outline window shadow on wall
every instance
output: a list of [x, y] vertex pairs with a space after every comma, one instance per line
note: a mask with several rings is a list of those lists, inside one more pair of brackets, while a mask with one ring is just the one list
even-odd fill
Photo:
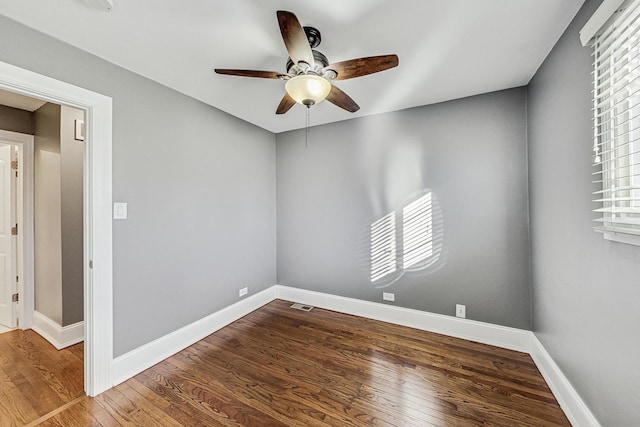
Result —
[[445, 264], [444, 238], [444, 220], [436, 195], [430, 190], [424, 190], [409, 198], [402, 208], [390, 212], [372, 222], [369, 228], [369, 269], [371, 282], [377, 288], [385, 288], [398, 281], [407, 274], [414, 275], [426, 275], [435, 272]]

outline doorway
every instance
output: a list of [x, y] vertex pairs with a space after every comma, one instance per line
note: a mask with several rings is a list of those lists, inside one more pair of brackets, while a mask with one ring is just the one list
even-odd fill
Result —
[[[111, 369], [113, 359], [112, 258], [112, 232], [111, 213], [112, 197], [111, 142], [112, 102], [109, 97], [5, 63], [0, 62], [0, 88], [23, 95], [62, 105], [67, 105], [84, 111], [86, 119], [85, 128], [85, 163], [86, 171], [84, 175], [84, 248], [83, 253], [84, 275], [84, 314], [85, 358], [84, 365], [85, 393], [93, 397], [112, 386]], [[30, 285], [25, 276], [24, 303], [28, 304], [33, 301], [33, 293], [29, 294], [29, 285], [34, 286], [32, 276]], [[33, 232], [28, 236], [25, 228], [25, 250], [29, 244], [33, 249]], [[23, 316], [21, 328], [31, 327], [32, 320]], [[29, 262], [34, 263], [25, 256], [25, 271]]]
[[83, 340], [83, 227], [84, 142], [82, 132], [76, 132], [76, 124], [81, 125], [84, 121], [83, 111], [70, 107], [47, 102], [33, 112], [34, 130], [34, 263], [34, 289], [35, 307], [31, 328], [60, 350]]
[[[32, 329], [59, 350], [84, 341], [83, 302], [83, 227], [84, 138], [83, 134], [84, 112], [71, 107], [45, 102], [0, 89], [0, 332], [11, 330], [21, 326]], [[30, 278], [26, 281], [29, 297], [25, 298], [24, 239], [25, 231], [34, 237], [33, 245], [26, 245], [35, 262], [27, 262]], [[33, 180], [33, 187], [23, 185], [25, 175]], [[25, 146], [32, 155], [24, 156]], [[26, 210], [29, 221], [22, 219]], [[31, 202], [25, 209], [25, 201]]]
[[[32, 173], [23, 171], [33, 171], [33, 135], [8, 131], [0, 130], [0, 149], [5, 150], [4, 160], [0, 161], [0, 181], [5, 187], [3, 192], [7, 199], [0, 202], [2, 228], [8, 231], [2, 233], [7, 244], [4, 250], [3, 265], [1, 270], [4, 276], [1, 287], [3, 304], [0, 304], [0, 327], [3, 331], [22, 326], [27, 328], [32, 324], [33, 298], [33, 187]], [[12, 193], [9, 200], [8, 192]], [[10, 189], [6, 188], [9, 183]]]
[[22, 260], [21, 247], [19, 241], [18, 230], [23, 221], [18, 216], [22, 209], [18, 209], [18, 205], [22, 200], [21, 182], [18, 178], [18, 157], [21, 151], [20, 146], [5, 142], [0, 133], [0, 329], [9, 330], [18, 326], [18, 286], [19, 278], [25, 274], [19, 269]]

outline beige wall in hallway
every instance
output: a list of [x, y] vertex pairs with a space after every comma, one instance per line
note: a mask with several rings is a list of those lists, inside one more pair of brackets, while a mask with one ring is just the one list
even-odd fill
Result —
[[71, 107], [47, 104], [36, 111], [36, 126], [34, 163], [35, 169], [35, 310], [62, 326], [67, 326], [83, 320], [83, 181], [84, 142], [75, 140], [75, 120], [83, 120], [85, 112]]
[[35, 284], [35, 310], [62, 326], [62, 258], [60, 169], [60, 120], [61, 110], [60, 106], [52, 104], [46, 104], [35, 112], [36, 120], [34, 144], [35, 148], [34, 155], [34, 218]]

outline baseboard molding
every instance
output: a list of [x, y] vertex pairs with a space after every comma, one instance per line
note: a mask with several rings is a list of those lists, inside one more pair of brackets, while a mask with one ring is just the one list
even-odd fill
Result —
[[344, 313], [465, 339], [508, 349], [529, 353], [547, 382], [573, 426], [601, 427], [578, 394], [533, 333], [529, 331], [447, 316], [385, 304], [372, 302], [279, 285], [275, 285], [204, 318], [114, 359], [112, 369], [114, 381], [114, 386], [121, 383], [264, 305], [276, 299], [281, 299]]
[[270, 287], [206, 317], [118, 357], [113, 360], [112, 373], [114, 386], [121, 383], [189, 346], [268, 303], [275, 299], [275, 287]]
[[15, 330], [18, 328], [8, 328], [2, 325], [0, 325], [0, 334], [7, 333], [5, 332], [10, 332]]
[[287, 300], [343, 313], [349, 314], [460, 338], [508, 349], [529, 353], [573, 426], [601, 427], [599, 423], [584, 403], [579, 395], [539, 341], [533, 332], [475, 321], [467, 319], [463, 319], [389, 305], [354, 299], [279, 285], [275, 285], [276, 298]]
[[83, 321], [70, 325], [62, 327], [44, 315], [34, 310], [33, 315], [33, 320], [31, 328], [33, 330], [52, 344], [55, 348], [59, 350], [80, 342], [84, 341], [84, 323]]
[[326, 309], [423, 330], [478, 342], [523, 352], [529, 352], [531, 332], [519, 329], [437, 314], [380, 303], [372, 302], [278, 285], [276, 285], [276, 297], [281, 299], [288, 300]]
[[531, 346], [529, 352], [536, 365], [546, 381], [564, 412], [573, 426], [577, 426], [600, 427], [600, 424], [568, 380], [541, 343], [536, 336], [532, 332], [531, 337]]

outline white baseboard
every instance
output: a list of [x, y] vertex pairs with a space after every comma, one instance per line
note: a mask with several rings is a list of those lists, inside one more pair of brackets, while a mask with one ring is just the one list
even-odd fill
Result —
[[16, 330], [18, 328], [8, 328], [3, 325], [0, 325], [0, 334]]
[[275, 288], [276, 298], [287, 300], [330, 310], [442, 334], [518, 351], [529, 353], [548, 384], [566, 415], [573, 426], [601, 427], [599, 423], [582, 400], [579, 395], [533, 333], [534, 332], [421, 311], [391, 305], [360, 300], [278, 285]]
[[519, 329], [437, 314], [380, 303], [366, 301], [278, 285], [276, 285], [276, 297], [313, 306], [372, 319], [469, 340], [518, 351], [529, 352], [531, 332]]
[[48, 341], [59, 350], [80, 342], [84, 341], [84, 322], [78, 322], [74, 324], [63, 327], [59, 325], [44, 315], [34, 310], [33, 315], [33, 321], [31, 328]]
[[271, 287], [238, 302], [206, 317], [118, 357], [113, 360], [112, 371], [114, 386], [121, 383], [200, 340], [268, 303], [275, 299], [275, 288]]
[[536, 365], [548, 384], [561, 407], [569, 420], [573, 426], [579, 426], [600, 427], [600, 424], [560, 369], [543, 346], [536, 336], [532, 332], [531, 339], [531, 347], [529, 352]]
[[508, 349], [529, 353], [544, 377], [573, 426], [600, 427], [599, 423], [533, 333], [529, 331], [394, 306], [284, 286], [276, 285], [257, 294], [251, 296], [202, 319], [114, 359], [112, 370], [115, 385], [121, 383], [251, 312], [276, 299], [281, 299], [344, 313], [465, 339]]

